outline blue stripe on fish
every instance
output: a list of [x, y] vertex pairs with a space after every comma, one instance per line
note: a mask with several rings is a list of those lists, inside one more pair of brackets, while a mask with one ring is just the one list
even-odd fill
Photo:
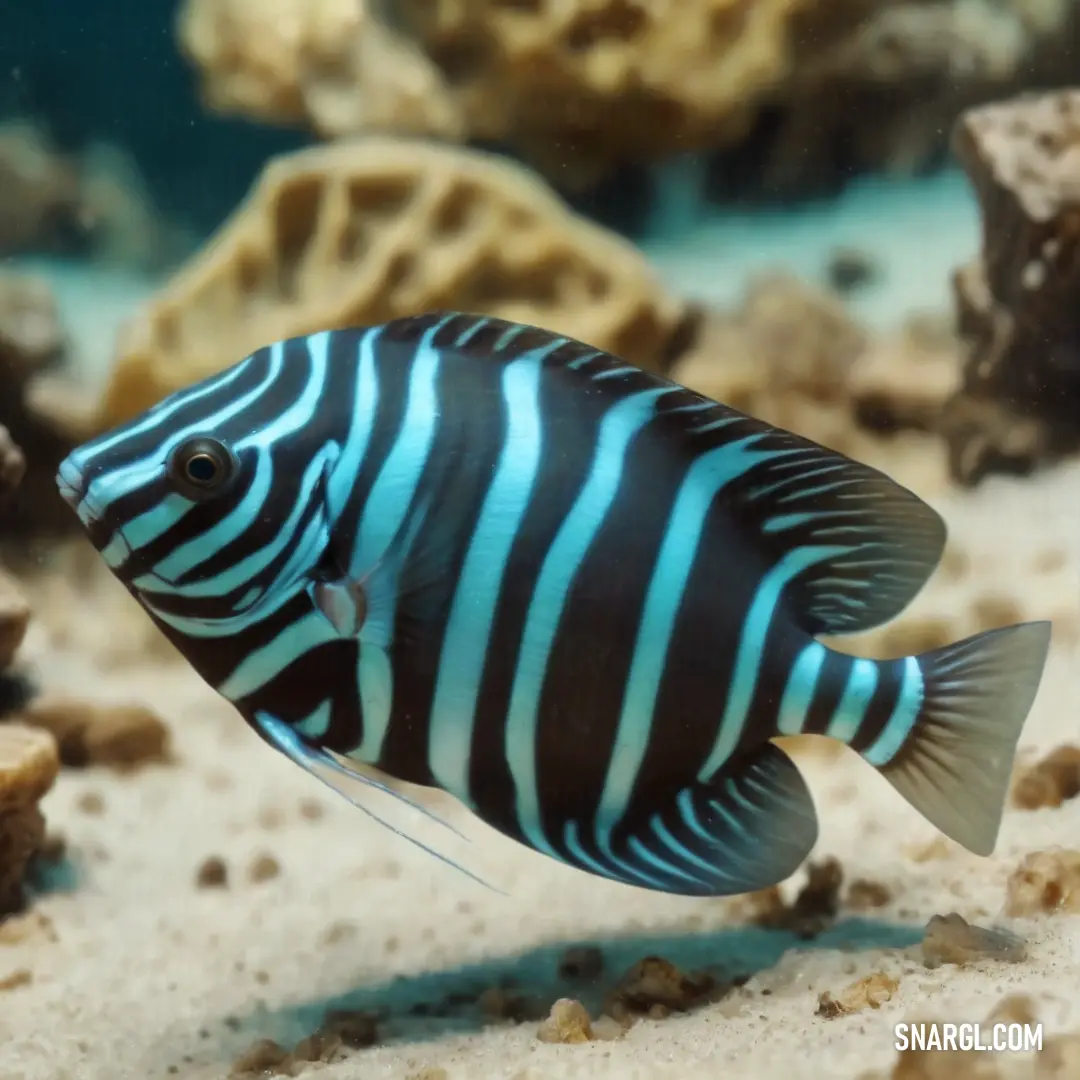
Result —
[[804, 728], [815, 693], [819, 677], [827, 656], [827, 649], [820, 643], [815, 641], [805, 646], [799, 654], [792, 668], [779, 709], [778, 730], [781, 735], [791, 736], [803, 733]]
[[347, 436], [327, 484], [327, 509], [330, 520], [337, 520], [345, 510], [357, 477], [364, 466], [379, 403], [380, 388], [377, 368], [376, 353], [381, 330], [377, 328], [362, 335], [357, 343], [358, 369]]
[[902, 670], [900, 689], [894, 709], [877, 738], [862, 754], [872, 764], [879, 766], [889, 763], [908, 739], [922, 705], [923, 693], [923, 679], [918, 659], [914, 657], [908, 657], [898, 663]]
[[559, 339], [547, 349], [530, 353], [506, 365], [502, 380], [507, 422], [505, 440], [497, 468], [476, 523], [452, 603], [444, 639], [429, 726], [428, 749], [431, 772], [443, 788], [464, 801], [471, 802], [468, 780], [472, 725], [467, 719], [475, 714], [496, 605], [514, 538], [533, 492], [545, 435], [539, 412], [539, 388], [544, 356], [562, 343]]
[[350, 575], [358, 580], [376, 566], [399, 531], [421, 481], [439, 421], [439, 412], [435, 386], [443, 355], [430, 342], [448, 319], [444, 319], [432, 324], [421, 339], [409, 379], [406, 409], [400, 433], [378, 475], [363, 512], [359, 538], [349, 568]]
[[736, 656], [735, 675], [728, 689], [716, 741], [711, 752], [697, 772], [699, 781], [706, 782], [721, 769], [739, 745], [749, 719], [748, 710], [756, 682], [762, 647], [772, 620], [776, 615], [784, 589], [803, 571], [849, 550], [833, 546], [824, 546], [819, 548], [798, 548], [790, 552], [766, 575], [745, 618]]
[[614, 405], [600, 423], [592, 468], [577, 500], [548, 551], [538, 577], [522, 634], [518, 665], [509, 704], [506, 725], [506, 757], [517, 791], [517, 820], [525, 836], [536, 849], [551, 852], [550, 843], [543, 834], [536, 751], [540, 697], [553, 642], [556, 637], [570, 585], [581, 562], [616, 495], [620, 483], [627, 446], [655, 414], [657, 400], [670, 390], [660, 388], [639, 393]]
[[857, 736], [863, 724], [877, 686], [879, 666], [874, 660], [855, 658], [852, 662], [846, 686], [836, 711], [825, 733], [829, 737], [850, 744]]
[[775, 451], [754, 451], [752, 435], [742, 442], [720, 447], [698, 458], [687, 475], [672, 512], [649, 589], [628, 676], [627, 689], [598, 810], [597, 826], [600, 848], [611, 859], [611, 832], [626, 812], [648, 743], [656, 699], [667, 658], [672, 631], [708, 511], [718, 495], [731, 480], [775, 456]]

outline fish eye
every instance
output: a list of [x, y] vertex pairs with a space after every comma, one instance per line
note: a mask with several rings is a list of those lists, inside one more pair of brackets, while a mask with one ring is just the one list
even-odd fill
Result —
[[174, 487], [184, 496], [197, 501], [220, 493], [232, 479], [236, 470], [235, 457], [227, 447], [219, 441], [204, 437], [189, 439], [174, 449], [170, 456], [168, 464], [168, 476]]

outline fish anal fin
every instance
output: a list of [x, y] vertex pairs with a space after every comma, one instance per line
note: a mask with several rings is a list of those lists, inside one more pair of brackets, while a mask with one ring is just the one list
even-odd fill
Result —
[[735, 895], [761, 890], [787, 879], [805, 860], [817, 840], [817, 817], [809, 789], [792, 760], [776, 746], [768, 742], [731, 763], [710, 781], [694, 783], [680, 791], [670, 805], [657, 811], [625, 835], [616, 834], [607, 861], [608, 876], [638, 886], [677, 894], [712, 897]]
[[742, 510], [756, 526], [764, 549], [778, 559], [796, 549], [827, 549], [787, 587], [788, 604], [793, 616], [807, 632], [835, 635], [859, 633], [888, 622], [906, 608], [937, 567], [945, 545], [947, 528], [939, 514], [919, 497], [878, 470], [786, 433], [782, 438], [792, 446], [756, 470], [742, 500]]

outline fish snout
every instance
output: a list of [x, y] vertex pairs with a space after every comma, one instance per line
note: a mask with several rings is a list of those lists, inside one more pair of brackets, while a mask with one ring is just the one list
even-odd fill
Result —
[[103, 516], [88, 497], [89, 485], [81, 469], [70, 458], [62, 462], [56, 475], [56, 485], [62, 499], [78, 517], [88, 537], [100, 549], [111, 540], [111, 530], [103, 520]]
[[56, 479], [57, 487], [61, 497], [71, 509], [78, 511], [86, 493], [86, 485], [82, 472], [69, 457], [60, 464]]

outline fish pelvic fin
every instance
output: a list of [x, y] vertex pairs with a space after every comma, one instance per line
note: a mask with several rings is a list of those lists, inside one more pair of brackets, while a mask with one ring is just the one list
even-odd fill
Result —
[[449, 823], [418, 803], [371, 776], [350, 768], [332, 752], [307, 744], [289, 724], [263, 711], [256, 711], [253, 716], [254, 726], [264, 740], [336, 793], [346, 798], [351, 804], [378, 824], [453, 869], [461, 873], [486, 889], [505, 895], [503, 891], [404, 830], [387, 821], [345, 790], [326, 775], [355, 780], [383, 793], [410, 807], [423, 816], [445, 827], [463, 839], [467, 839]]
[[708, 782], [696, 782], [682, 789], [669, 804], [609, 833], [597, 828], [595, 850], [587, 851], [572, 823], [568, 830], [568, 861], [581, 868], [630, 885], [679, 895], [709, 897], [740, 895], [782, 882], [800, 867], [817, 840], [817, 816], [807, 784], [790, 758], [776, 746], [768, 742], [733, 761]]
[[954, 644], [907, 659], [904, 673], [918, 704], [908, 728], [886, 736], [861, 753], [915, 809], [952, 840], [979, 856], [991, 855], [997, 841], [1019, 736], [1038, 690], [1049, 648], [1051, 623], [1044, 621], [1013, 625], [980, 633]]

